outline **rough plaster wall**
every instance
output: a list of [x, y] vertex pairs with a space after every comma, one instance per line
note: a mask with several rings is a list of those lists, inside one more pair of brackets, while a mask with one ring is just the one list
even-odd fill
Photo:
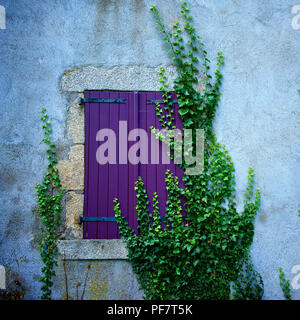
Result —
[[[67, 108], [76, 97], [72, 94], [62, 94], [59, 84], [63, 74], [67, 69], [93, 65], [105, 67], [143, 65], [149, 67], [170, 64], [166, 45], [162, 43], [148, 10], [152, 3], [157, 3], [168, 24], [175, 21], [177, 14], [173, 9], [181, 1], [111, 0], [50, 0], [41, 1], [35, 0], [0, 0], [7, 11], [7, 30], [0, 30], [0, 106], [1, 110], [0, 141], [1, 146], [0, 169], [0, 193], [1, 213], [0, 236], [0, 264], [10, 266], [28, 290], [26, 298], [36, 298], [40, 296], [39, 272], [41, 267], [38, 248], [35, 241], [39, 226], [38, 220], [33, 212], [35, 204], [34, 184], [41, 181], [45, 168], [45, 157], [39, 113], [41, 106], [47, 107], [54, 127], [54, 135], [61, 159], [67, 159], [72, 137], [66, 135]], [[248, 166], [253, 165], [256, 175], [256, 181], [262, 192], [262, 208], [256, 220], [255, 236], [252, 253], [255, 266], [262, 275], [265, 283], [265, 299], [282, 299], [278, 278], [278, 269], [281, 265], [290, 280], [292, 265], [300, 264], [300, 220], [297, 216], [299, 204], [299, 97], [296, 92], [300, 81], [300, 70], [297, 58], [300, 48], [300, 30], [293, 30], [291, 26], [291, 8], [298, 2], [287, 0], [210, 0], [190, 0], [191, 8], [197, 26], [213, 62], [218, 50], [223, 50], [225, 57], [223, 92], [215, 123], [218, 139], [227, 146], [236, 166], [239, 203], [245, 186]], [[84, 264], [74, 268], [74, 281], [80, 281]], [[108, 274], [112, 270], [122, 272], [123, 265], [116, 263], [106, 267]], [[63, 296], [64, 290], [56, 288], [54, 294], [57, 298]], [[300, 290], [291, 292], [294, 298], [300, 299]], [[106, 298], [117, 297], [113, 294], [107, 294]], [[134, 297], [134, 287], [129, 296]]]

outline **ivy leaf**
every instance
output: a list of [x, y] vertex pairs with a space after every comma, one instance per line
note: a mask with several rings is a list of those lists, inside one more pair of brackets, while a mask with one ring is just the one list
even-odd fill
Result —
[[178, 111], [181, 116], [186, 115], [189, 111], [189, 109], [185, 108], [181, 108], [183, 109], [179, 109]]

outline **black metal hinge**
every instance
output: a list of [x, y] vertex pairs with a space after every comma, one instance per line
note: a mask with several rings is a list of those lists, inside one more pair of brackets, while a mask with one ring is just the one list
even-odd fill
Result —
[[[85, 217], [79, 216], [78, 219], [78, 223], [81, 224], [84, 222], [116, 222], [116, 218], [114, 217]], [[166, 217], [161, 217], [161, 220], [164, 221], [166, 220]], [[187, 217], [183, 216], [183, 220], [187, 220]]]
[[84, 222], [115, 222], [116, 220], [116, 218], [114, 217], [85, 217], [79, 216], [78, 219], [78, 223], [81, 224]]
[[80, 98], [79, 103], [81, 105], [85, 103], [125, 103], [126, 100], [124, 99], [111, 99], [89, 98]]
[[[160, 104], [163, 104], [164, 102], [164, 100], [147, 100], [147, 104], [158, 104], [156, 103]], [[178, 99], [172, 99], [167, 101], [174, 103], [178, 103]]]

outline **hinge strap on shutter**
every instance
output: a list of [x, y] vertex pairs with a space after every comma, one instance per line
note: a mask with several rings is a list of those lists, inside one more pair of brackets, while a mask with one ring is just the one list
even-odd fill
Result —
[[[147, 100], [147, 104], [161, 104], [165, 103], [164, 100]], [[178, 99], [171, 99], [167, 101], [174, 103], [178, 103]]]
[[115, 222], [116, 220], [116, 218], [114, 217], [85, 217], [79, 216], [78, 219], [78, 223], [80, 224], [84, 222]]
[[[79, 216], [78, 219], [78, 224], [82, 224], [84, 222], [116, 222], [116, 218], [114, 217], [85, 217]], [[166, 219], [166, 217], [161, 217], [162, 221], [165, 221]], [[183, 216], [183, 220], [187, 220], [187, 217]], [[153, 220], [152, 218], [151, 220]]]
[[110, 99], [94, 98], [80, 98], [79, 103], [81, 105], [85, 103], [120, 103], [125, 103], [126, 100], [124, 99]]

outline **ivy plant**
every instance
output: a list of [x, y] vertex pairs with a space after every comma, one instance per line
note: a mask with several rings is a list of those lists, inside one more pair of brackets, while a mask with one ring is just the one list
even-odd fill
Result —
[[39, 240], [41, 259], [44, 265], [42, 268], [42, 275], [40, 279], [42, 295], [42, 299], [51, 300], [51, 288], [53, 284], [52, 278], [55, 274], [54, 268], [57, 263], [56, 259], [57, 251], [57, 240], [59, 236], [58, 230], [61, 224], [62, 198], [66, 190], [61, 185], [58, 170], [55, 166], [57, 162], [56, 156], [55, 145], [51, 140], [52, 136], [52, 129], [47, 114], [46, 109], [42, 107], [42, 114], [41, 121], [43, 122], [44, 140], [43, 140], [47, 147], [46, 150], [48, 162], [47, 165], [47, 171], [43, 180], [42, 184], [36, 184], [36, 188], [38, 205], [37, 210], [42, 222], [41, 233]]
[[[248, 180], [242, 213], [237, 211], [235, 197], [235, 175], [233, 163], [225, 147], [218, 142], [213, 130], [213, 121], [221, 94], [221, 68], [224, 62], [222, 51], [218, 53], [216, 70], [213, 77], [210, 72], [210, 62], [201, 39], [196, 33], [186, 1], [183, 1], [181, 7], [182, 23], [175, 22], [170, 31], [165, 25], [155, 5], [150, 10], [153, 14], [164, 41], [168, 44], [178, 75], [171, 90], [163, 67], [159, 71], [163, 103], [156, 105], [156, 114], [162, 127], [168, 129], [176, 128], [174, 119], [175, 107], [171, 99], [171, 91], [175, 91], [178, 100], [179, 112], [184, 128], [205, 130], [204, 160], [204, 169], [200, 175], [183, 175], [184, 188], [179, 187], [178, 178], [170, 171], [166, 172], [165, 180], [168, 197], [165, 212], [161, 212], [157, 193], [151, 194], [153, 210], [149, 211], [149, 197], [140, 176], [137, 181], [135, 188], [137, 200], [136, 207], [138, 225], [136, 234], [129, 226], [122, 214], [118, 200], [114, 200], [114, 210], [121, 235], [127, 246], [129, 260], [147, 299], [230, 299], [231, 292], [234, 299], [260, 299], [263, 294], [263, 283], [259, 274], [254, 270], [249, 253], [254, 234], [253, 222], [260, 205], [260, 190], [254, 190], [254, 173], [252, 168], [249, 169]], [[170, 140], [171, 155], [174, 159], [174, 141]], [[184, 169], [192, 166], [183, 160], [180, 166]], [[196, 142], [193, 134], [192, 145], [186, 147], [191, 151]], [[188, 216], [186, 223], [183, 218], [183, 211]], [[200, 71], [202, 72], [200, 83]]]
[[286, 279], [285, 274], [280, 266], [279, 271], [279, 273], [280, 285], [282, 289], [282, 291], [286, 300], [291, 300], [291, 292], [289, 280]]

